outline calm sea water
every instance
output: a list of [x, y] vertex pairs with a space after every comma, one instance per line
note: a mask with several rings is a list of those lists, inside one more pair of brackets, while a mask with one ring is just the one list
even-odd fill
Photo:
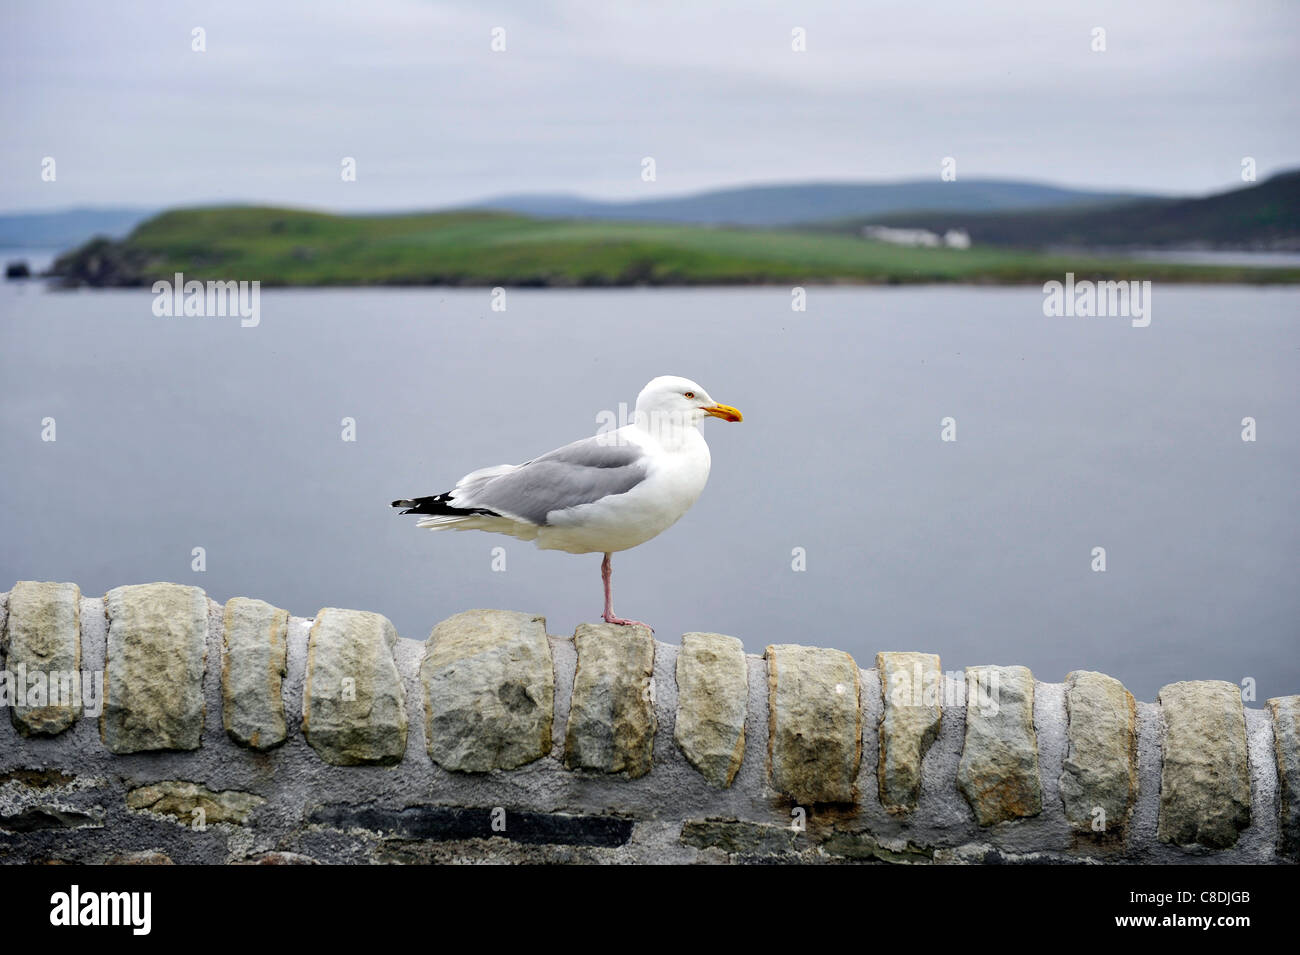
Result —
[[[0, 589], [17, 579], [73, 580], [92, 595], [124, 583], [170, 580], [201, 585], [212, 597], [259, 596], [307, 617], [325, 605], [377, 610], [392, 618], [402, 636], [423, 640], [436, 622], [465, 608], [498, 607], [543, 613], [556, 634], [600, 613], [599, 555], [577, 557], [482, 533], [428, 533], [389, 509], [393, 497], [441, 492], [474, 467], [523, 460], [595, 430], [599, 411], [615, 411], [656, 374], [688, 375], [747, 415], [744, 424], [705, 422], [714, 468], [704, 496], [675, 528], [614, 560], [616, 610], [652, 623], [668, 642], [689, 629], [734, 633], [754, 653], [777, 641], [840, 647], [868, 667], [878, 649], [934, 650], [947, 670], [982, 663], [1028, 664], [1040, 679], [1059, 681], [1075, 667], [1107, 671], [1149, 701], [1163, 683], [1184, 679], [1256, 680], [1258, 699], [1300, 691], [1300, 417], [1300, 290], [1156, 286], [1151, 327], [1136, 330], [1125, 318], [1045, 318], [1038, 288], [810, 289], [807, 312], [791, 312], [789, 290], [509, 291], [506, 312], [492, 312], [487, 290], [264, 290], [257, 329], [228, 318], [155, 319], [149, 291], [48, 292], [36, 282], [0, 285]], [[1257, 420], [1258, 441], [1242, 442], [1242, 418]], [[956, 419], [956, 442], [941, 441], [943, 418]], [[193, 548], [206, 549], [206, 572], [191, 570]], [[1093, 548], [1105, 547], [1106, 571], [1093, 571]], [[42, 441], [44, 418], [55, 419], [57, 441]], [[356, 441], [342, 441], [343, 418], [355, 419]], [[504, 547], [505, 571], [494, 571], [494, 547]]]

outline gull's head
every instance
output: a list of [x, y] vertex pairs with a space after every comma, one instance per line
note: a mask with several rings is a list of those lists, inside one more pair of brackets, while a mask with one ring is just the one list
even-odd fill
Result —
[[706, 417], [717, 417], [727, 421], [738, 422], [744, 420], [741, 412], [735, 408], [718, 403], [698, 383], [686, 378], [675, 376], [660, 376], [649, 382], [637, 397], [636, 408], [638, 420], [650, 419], [649, 424], [658, 421], [680, 422], [684, 424], [697, 425]]

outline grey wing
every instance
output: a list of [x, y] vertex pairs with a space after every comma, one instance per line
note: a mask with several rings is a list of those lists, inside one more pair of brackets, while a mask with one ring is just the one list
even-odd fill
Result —
[[618, 443], [607, 437], [595, 436], [574, 442], [527, 462], [520, 466], [456, 492], [457, 506], [481, 507], [540, 525], [548, 524], [548, 514], [594, 502], [608, 496], [626, 493], [644, 480], [648, 471], [646, 454], [638, 446]]

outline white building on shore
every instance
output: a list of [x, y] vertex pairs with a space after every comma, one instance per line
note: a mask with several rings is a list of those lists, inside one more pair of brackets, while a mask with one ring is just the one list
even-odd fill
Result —
[[911, 229], [872, 225], [862, 227], [862, 237], [909, 247], [932, 248], [970, 249], [971, 243], [969, 235], [965, 230], [950, 229], [941, 236], [937, 233], [924, 229]]

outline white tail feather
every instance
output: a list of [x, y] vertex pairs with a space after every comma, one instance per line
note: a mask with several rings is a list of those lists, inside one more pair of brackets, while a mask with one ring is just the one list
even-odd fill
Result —
[[418, 521], [416, 526], [420, 528], [443, 529], [471, 529], [460, 525], [470, 523], [471, 527], [476, 526], [477, 515], [437, 515], [424, 517]]

